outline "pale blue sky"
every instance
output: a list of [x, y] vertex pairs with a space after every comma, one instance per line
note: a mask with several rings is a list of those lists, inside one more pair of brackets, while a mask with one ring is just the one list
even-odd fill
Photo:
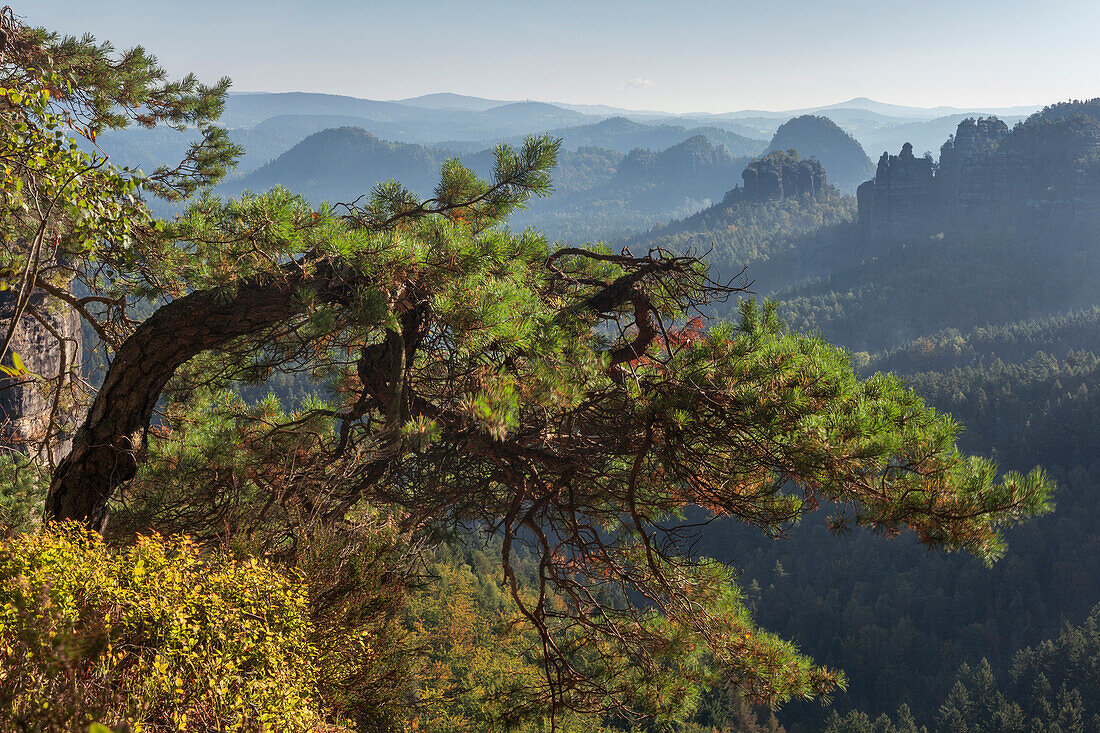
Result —
[[393, 99], [445, 91], [495, 98], [606, 104], [677, 112], [804, 108], [864, 96], [885, 102], [923, 106], [986, 107], [1039, 104], [1100, 95], [1100, 3], [1096, 0], [847, 0], [663, 0], [487, 0], [482, 2], [313, 0], [9, 0], [26, 22], [70, 33], [90, 32], [121, 47], [144, 44], [174, 73], [193, 71], [209, 81], [228, 74], [237, 91], [316, 91], [379, 99]]

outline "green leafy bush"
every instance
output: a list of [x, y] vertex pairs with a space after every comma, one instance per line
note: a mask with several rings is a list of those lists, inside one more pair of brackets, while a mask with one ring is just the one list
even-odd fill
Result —
[[187, 538], [140, 537], [132, 547], [116, 551], [74, 524], [65, 524], [0, 542], [0, 728], [7, 730], [64, 731], [84, 729], [94, 721], [139, 731], [186, 730], [313, 730], [323, 727], [314, 680], [318, 678], [306, 587], [258, 560], [236, 561], [221, 555], [206, 556]]

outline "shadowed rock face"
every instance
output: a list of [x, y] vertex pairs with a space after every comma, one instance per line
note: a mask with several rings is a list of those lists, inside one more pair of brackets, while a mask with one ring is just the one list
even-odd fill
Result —
[[1052, 106], [1010, 130], [997, 118], [966, 119], [959, 124], [955, 135], [941, 147], [939, 165], [934, 166], [930, 157], [915, 159], [908, 143], [897, 157], [883, 153], [874, 178], [857, 189], [860, 225], [870, 238], [903, 238], [988, 216], [1016, 212], [1024, 224], [1062, 225], [1093, 213], [1100, 198], [1100, 100]]
[[878, 163], [875, 179], [862, 184], [857, 190], [857, 197], [860, 223], [871, 236], [877, 238], [895, 238], [923, 229], [934, 210], [934, 177], [933, 164], [930, 157], [915, 158], [911, 144], [906, 143], [899, 155], [883, 154]]
[[794, 150], [774, 152], [752, 162], [741, 174], [744, 182], [743, 199], [749, 201], [763, 201], [787, 198], [806, 194], [817, 195], [824, 190], [826, 183], [825, 170], [816, 159], [801, 159]]
[[[76, 420], [72, 389], [75, 380], [79, 380], [82, 346], [80, 317], [72, 310], [51, 305], [43, 293], [33, 293], [30, 300], [30, 308], [19, 319], [9, 351], [19, 355], [28, 371], [38, 377], [0, 378], [0, 446], [46, 460], [51, 452], [55, 462], [70, 451], [72, 433]], [[14, 313], [14, 294], [10, 291], [0, 292], [0, 322], [6, 328]], [[56, 429], [46, 451], [46, 431], [52, 415]], [[56, 411], [54, 406], [58, 383], [57, 377], [63, 369], [65, 374], [61, 381], [61, 392]], [[31, 307], [41, 317], [42, 322], [29, 313]]]
[[951, 216], [964, 216], [995, 200], [1007, 200], [1016, 188], [1015, 183], [1025, 175], [1020, 159], [996, 154], [1009, 132], [1006, 124], [994, 118], [968, 119], [959, 124], [956, 134], [941, 147], [937, 192], [944, 208]]

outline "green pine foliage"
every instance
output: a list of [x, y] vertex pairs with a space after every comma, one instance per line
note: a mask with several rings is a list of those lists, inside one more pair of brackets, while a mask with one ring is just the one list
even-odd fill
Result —
[[49, 481], [48, 471], [38, 462], [27, 458], [19, 454], [0, 455], [0, 535], [11, 536], [32, 531], [40, 525], [44, 508], [43, 504]]

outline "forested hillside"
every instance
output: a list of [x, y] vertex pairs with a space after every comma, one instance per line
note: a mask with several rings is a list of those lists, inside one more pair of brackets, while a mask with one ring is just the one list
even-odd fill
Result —
[[721, 202], [688, 217], [661, 224], [647, 232], [622, 240], [625, 245], [632, 247], [659, 246], [678, 251], [693, 251], [702, 253], [720, 276], [734, 276], [746, 266], [756, 292], [765, 293], [773, 292], [789, 282], [821, 273], [827, 268], [838, 267], [845, 261], [859, 261], [861, 254], [853, 243], [855, 233], [855, 199], [828, 189], [820, 196], [802, 195], [767, 201], [743, 201], [738, 189], [732, 189]]
[[820, 272], [820, 279], [800, 283], [782, 291], [783, 314], [795, 329], [820, 332], [827, 337], [838, 339], [855, 351], [876, 351], [893, 348], [909, 340], [949, 328], [968, 330], [988, 324], [998, 325], [1047, 316], [1092, 305], [1097, 301], [1094, 285], [1100, 266], [1092, 235], [1062, 234], [1046, 230], [990, 229], [986, 231], [946, 233], [906, 244], [890, 245], [864, 244], [859, 265]]
[[942, 700], [934, 717], [920, 727], [906, 706], [893, 718], [884, 714], [873, 720], [864, 713], [853, 712], [843, 716], [833, 715], [826, 729], [826, 733], [941, 733], [974, 732], [1021, 733], [1040, 730], [1055, 733], [1074, 731], [1093, 733], [1100, 729], [1100, 691], [1095, 663], [1100, 651], [1100, 607], [1096, 607], [1081, 625], [1065, 625], [1055, 637], [1021, 650], [1015, 655], [1009, 672], [997, 675], [985, 660], [975, 665], [963, 665], [951, 690]]
[[[757, 293], [778, 299], [780, 312], [792, 329], [816, 332], [854, 351], [853, 360], [865, 374], [882, 370], [899, 374], [935, 407], [950, 412], [964, 428], [960, 440], [968, 450], [991, 453], [1016, 469], [1042, 463], [1061, 483], [1056, 513], [1009, 533], [1009, 555], [988, 570], [969, 559], [927, 553], [905, 537], [886, 544], [862, 531], [840, 543], [820, 520], [792, 528], [786, 540], [764, 547], [736, 527], [709, 528], [703, 535], [702, 550], [740, 565], [761, 619], [793, 636], [817, 658], [835, 663], [849, 674], [850, 690], [838, 697], [830, 733], [916, 731], [922, 724], [935, 731], [1096, 730], [1091, 671], [1100, 658], [1087, 641], [1094, 619], [1084, 621], [1100, 597], [1096, 526], [1100, 520], [1100, 405], [1095, 398], [1100, 388], [1100, 226], [1067, 206], [1064, 218], [1036, 217], [1023, 207], [1000, 215], [934, 219], [932, 231], [896, 238], [870, 237], [846, 215], [828, 218], [829, 200], [738, 203], [731, 201], [628, 241], [633, 245], [701, 249], [725, 273], [745, 262]], [[1037, 149], [1089, 138], [1093, 122], [1077, 117], [1078, 132], [1058, 128], [1073, 116], [1057, 106], [1012, 134]], [[788, 731], [819, 731], [825, 718], [820, 707], [794, 705], [778, 715]], [[1048, 180], [1088, 185], [1089, 175], [1064, 172], [1088, 167], [1065, 150], [1053, 156], [1066, 168], [1034, 166]], [[1073, 114], [1088, 115], [1088, 105], [1074, 105]], [[1087, 627], [1062, 630], [1063, 621]], [[1062, 633], [1052, 645], [1035, 646]], [[884, 712], [895, 720], [874, 722]]]

